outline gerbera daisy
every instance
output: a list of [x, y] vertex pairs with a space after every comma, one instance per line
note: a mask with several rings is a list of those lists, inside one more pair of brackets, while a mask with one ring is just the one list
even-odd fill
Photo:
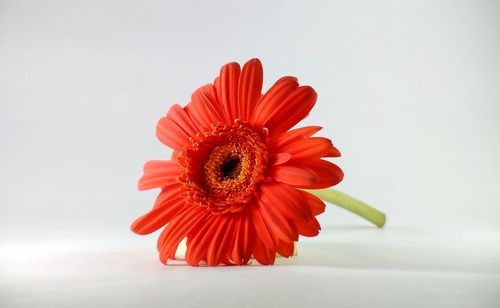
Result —
[[151, 211], [137, 219], [132, 225], [132, 230], [141, 235], [151, 233], [163, 227], [157, 246], [163, 263], [174, 258], [179, 243], [186, 238], [186, 262], [196, 266], [203, 260], [210, 266], [222, 264], [246, 265], [252, 256], [261, 264], [273, 264], [277, 254], [286, 257], [292, 256], [299, 235], [311, 237], [318, 235], [320, 227], [316, 217], [324, 211], [325, 205], [321, 199], [302, 189], [318, 189], [333, 186], [342, 181], [343, 173], [339, 167], [323, 158], [341, 156], [328, 138], [312, 136], [322, 128], [313, 126], [291, 129], [309, 114], [316, 101], [316, 92], [309, 86], [300, 86], [296, 78], [287, 76], [276, 81], [266, 93], [262, 94], [263, 69], [259, 59], [251, 59], [240, 69], [239, 63], [229, 63], [223, 66], [214, 82], [201, 87], [192, 94], [191, 101], [184, 107], [173, 105], [165, 116], [159, 120], [156, 130], [157, 139], [173, 150], [172, 159], [148, 161], [144, 167], [144, 174], [139, 181], [139, 190], [161, 188], [160, 192]]

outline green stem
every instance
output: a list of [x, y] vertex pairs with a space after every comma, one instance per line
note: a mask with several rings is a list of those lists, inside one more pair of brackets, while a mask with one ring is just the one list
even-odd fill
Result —
[[305, 190], [308, 192], [316, 196], [324, 201], [330, 202], [343, 208], [371, 222], [380, 228], [384, 226], [386, 217], [384, 213], [357, 199], [335, 189], [327, 188], [328, 189], [309, 190]]

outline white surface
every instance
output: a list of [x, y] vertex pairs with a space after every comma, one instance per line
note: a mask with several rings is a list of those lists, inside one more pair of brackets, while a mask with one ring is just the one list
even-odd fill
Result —
[[[406, 307], [499, 307], [500, 159], [500, 2], [496, 1], [306, 1], [254, 1], [250, 3], [231, 1], [12, 1], [0, 0], [0, 183], [2, 222], [0, 226], [0, 307], [89, 306], [174, 306], [189, 298], [190, 305], [233, 306]], [[341, 209], [329, 208], [320, 218], [324, 233], [300, 246], [300, 258], [275, 267], [194, 269], [183, 266], [163, 267], [157, 260], [154, 234], [145, 238], [134, 235], [128, 229], [133, 219], [149, 209], [156, 192], [136, 192], [136, 183], [145, 160], [167, 158], [170, 153], [154, 137], [154, 124], [173, 102], [186, 103], [194, 89], [213, 80], [223, 62], [242, 61], [258, 56], [264, 64], [266, 89], [281, 75], [297, 75], [302, 83], [313, 85], [319, 95], [318, 104], [303, 125], [323, 125], [323, 135], [331, 137], [344, 155], [337, 161], [347, 175], [338, 188], [373, 204], [388, 214], [387, 229], [377, 230]]]
[[274, 267], [255, 266], [245, 267], [194, 268], [183, 265], [163, 266], [159, 263], [152, 242], [118, 243], [114, 241], [45, 242], [29, 245], [23, 244], [6, 247], [8, 252], [0, 257], [6, 271], [0, 285], [5, 300], [4, 307], [33, 307], [37, 306], [66, 307], [282, 307], [498, 307], [500, 302], [498, 271], [500, 267], [500, 233], [489, 230], [453, 230], [452, 237], [442, 231], [400, 228], [375, 229], [371, 227], [336, 227], [323, 233], [317, 240], [300, 243], [299, 256], [291, 259], [280, 259]]

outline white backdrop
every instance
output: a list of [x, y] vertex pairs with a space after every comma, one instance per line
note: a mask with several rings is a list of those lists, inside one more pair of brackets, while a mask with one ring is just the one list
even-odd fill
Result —
[[[0, 1], [0, 184], [1, 205], [0, 246], [0, 305], [4, 307], [43, 306], [177, 305], [263, 306], [365, 306], [500, 307], [500, 193], [500, 1], [287, 1]], [[156, 122], [174, 102], [186, 104], [195, 88], [213, 80], [222, 64], [232, 61], [243, 62], [255, 56], [263, 60], [265, 89], [282, 75], [293, 75], [318, 91], [318, 103], [304, 123], [324, 126], [323, 135], [331, 137], [344, 156], [337, 161], [347, 176], [337, 188], [371, 203], [388, 214], [387, 228], [379, 231], [353, 215], [332, 206], [319, 218], [324, 230], [318, 238], [304, 241], [298, 258], [273, 267], [199, 269], [162, 266], [157, 259], [154, 234], [143, 238], [129, 232], [130, 222], [150, 208], [156, 192], [137, 192], [136, 184], [145, 160], [166, 158], [171, 154], [154, 136]]]

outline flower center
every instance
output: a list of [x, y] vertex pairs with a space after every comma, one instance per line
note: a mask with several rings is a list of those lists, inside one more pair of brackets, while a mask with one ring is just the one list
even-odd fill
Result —
[[221, 166], [220, 171], [222, 175], [222, 181], [235, 178], [240, 174], [241, 170], [241, 160], [239, 156], [235, 156], [233, 157], [229, 157], [225, 159]]
[[268, 159], [266, 147], [262, 140], [262, 136], [237, 119], [233, 125], [215, 124], [212, 131], [204, 134], [198, 134], [191, 144], [184, 149], [177, 158], [184, 170], [179, 179], [186, 188], [187, 199], [189, 203], [205, 207], [214, 214], [218, 214], [241, 211], [252, 199], [257, 186], [263, 179]]

